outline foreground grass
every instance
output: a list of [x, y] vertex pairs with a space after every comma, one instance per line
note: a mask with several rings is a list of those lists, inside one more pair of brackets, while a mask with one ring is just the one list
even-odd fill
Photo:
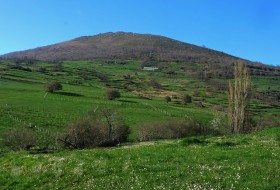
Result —
[[180, 140], [151, 142], [147, 143], [142, 143], [114, 148], [103, 148], [90, 150], [68, 151], [59, 151], [51, 153], [39, 154], [32, 152], [13, 152], [0, 154], [0, 189], [280, 189], [280, 162], [279, 158], [280, 150], [279, 142], [280, 136], [280, 128], [275, 128], [262, 131], [254, 134], [218, 137], [209, 137], [191, 138]]

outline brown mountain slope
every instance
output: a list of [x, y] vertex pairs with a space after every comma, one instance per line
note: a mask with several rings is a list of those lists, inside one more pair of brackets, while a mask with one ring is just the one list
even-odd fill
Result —
[[[147, 61], [159, 61], [170, 62], [179, 61], [187, 63], [198, 63], [209, 64], [212, 70], [221, 70], [221, 72], [228, 70], [227, 66], [232, 66], [239, 58], [217, 51], [182, 42], [161, 36], [146, 34], [141, 34], [121, 32], [113, 33], [108, 33], [100, 34], [93, 36], [85, 36], [61, 43], [56, 44], [24, 51], [10, 53], [0, 56], [0, 58], [13, 60], [25, 58], [48, 61], [80, 60], [89, 60], [98, 58], [109, 59], [115, 58], [122, 59], [131, 59]], [[280, 68], [266, 65], [245, 60], [253, 73], [257, 75], [280, 75]]]
[[220, 52], [182, 42], [160, 36], [145, 34], [138, 34], [132, 33], [119, 32], [115, 33], [106, 33], [93, 36], [80, 37], [73, 40], [61, 43], [29, 50], [11, 53], [1, 56], [6, 59], [13, 59], [22, 58], [26, 56], [31, 59], [44, 60], [83, 60], [99, 58], [114, 58], [135, 59], [146, 60], [183, 61], [190, 60], [202, 62], [207, 61], [224, 61], [229, 62], [235, 60], [236, 58]]

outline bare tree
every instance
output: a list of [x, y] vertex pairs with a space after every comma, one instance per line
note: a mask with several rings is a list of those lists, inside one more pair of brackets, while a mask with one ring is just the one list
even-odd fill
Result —
[[249, 74], [247, 69], [245, 63], [240, 61], [235, 64], [234, 76], [234, 80], [233, 81], [229, 81], [229, 102], [228, 117], [229, 125], [231, 129], [232, 133], [238, 133], [244, 131], [245, 123], [246, 119], [248, 119], [248, 108], [249, 104], [250, 94], [251, 83]]
[[108, 128], [108, 145], [110, 146], [113, 144], [115, 144], [126, 140], [128, 132], [128, 128], [127, 127], [117, 112], [114, 110], [104, 106], [102, 106], [97, 110], [97, 114], [99, 115], [98, 119], [104, 122], [102, 123], [106, 123], [106, 125]]
[[72, 148], [77, 149], [91, 148], [103, 146], [114, 146], [126, 141], [129, 133], [127, 125], [123, 121], [120, 116], [115, 110], [102, 106], [101, 106], [95, 110], [91, 111], [85, 116], [79, 119], [73, 123], [71, 123], [66, 127], [64, 132], [59, 141], [63, 143], [64, 147]]

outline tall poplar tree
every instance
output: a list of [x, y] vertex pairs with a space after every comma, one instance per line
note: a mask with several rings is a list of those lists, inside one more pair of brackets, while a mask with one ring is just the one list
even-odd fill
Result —
[[248, 109], [250, 97], [251, 82], [249, 73], [247, 68], [244, 62], [240, 61], [235, 64], [234, 71], [234, 79], [231, 81], [229, 81], [229, 100], [228, 119], [230, 128], [232, 133], [239, 133], [245, 130], [245, 123], [248, 118]]

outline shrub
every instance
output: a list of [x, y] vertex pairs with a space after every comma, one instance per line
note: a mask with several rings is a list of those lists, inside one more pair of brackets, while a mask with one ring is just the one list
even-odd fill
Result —
[[5, 133], [4, 134], [3, 138], [4, 142], [4, 144], [14, 150], [18, 150], [27, 149], [29, 148], [27, 147], [34, 146], [36, 142], [36, 136], [34, 132], [31, 129], [27, 128], [22, 127], [18, 128], [15, 128]]
[[192, 99], [191, 96], [187, 95], [184, 95], [182, 98], [183, 105], [184, 104], [192, 103]]
[[83, 118], [67, 126], [64, 133], [63, 137], [64, 138], [59, 140], [63, 142], [65, 147], [70, 148], [74, 148], [79, 149], [96, 147], [101, 145], [105, 142], [106, 138], [105, 126], [101, 123], [98, 123], [91, 120], [87, 118]]
[[92, 111], [86, 116], [80, 119], [75, 122], [70, 124], [66, 127], [65, 131], [60, 140], [64, 145], [65, 147], [78, 149], [91, 148], [105, 146], [114, 146], [120, 143], [125, 142], [128, 136], [128, 128], [122, 121], [122, 120], [114, 110], [104, 107], [100, 107], [96, 112]]
[[119, 91], [115, 89], [108, 89], [104, 94], [107, 99], [112, 100], [117, 99], [115, 98], [120, 98], [121, 96]]
[[215, 134], [215, 131], [211, 129], [207, 128], [193, 120], [176, 120], [165, 123], [158, 122], [146, 123], [142, 124], [137, 127], [135, 131], [134, 130], [137, 140], [142, 141], [147, 141], [152, 140], [163, 139], [180, 138], [190, 136], [195, 136], [204, 135]]
[[148, 81], [147, 85], [148, 83], [148, 86], [152, 87], [156, 89], [160, 89], [162, 87], [161, 84], [154, 79], [150, 79], [152, 80]]
[[166, 96], [165, 99], [166, 103], [172, 102], [171, 101], [171, 100], [170, 96]]
[[210, 122], [210, 126], [212, 129], [217, 131], [221, 133], [222, 134], [226, 134], [230, 133], [230, 130], [227, 126], [227, 120], [226, 118], [227, 116], [225, 112], [215, 112], [214, 110], [214, 116], [212, 120]]
[[279, 117], [276, 116], [278, 115], [267, 115], [262, 117], [257, 121], [255, 122], [257, 122], [256, 126], [257, 130], [263, 129], [264, 128], [268, 128], [279, 127], [280, 125], [280, 121]]
[[55, 81], [48, 81], [45, 85], [45, 91], [48, 92], [53, 93], [53, 92], [58, 90], [62, 90], [62, 86], [59, 82]]
[[152, 122], [154, 123], [146, 123], [139, 125], [135, 131], [135, 134], [138, 141], [147, 141], [159, 139], [171, 138], [171, 130], [170, 130], [162, 123]]

